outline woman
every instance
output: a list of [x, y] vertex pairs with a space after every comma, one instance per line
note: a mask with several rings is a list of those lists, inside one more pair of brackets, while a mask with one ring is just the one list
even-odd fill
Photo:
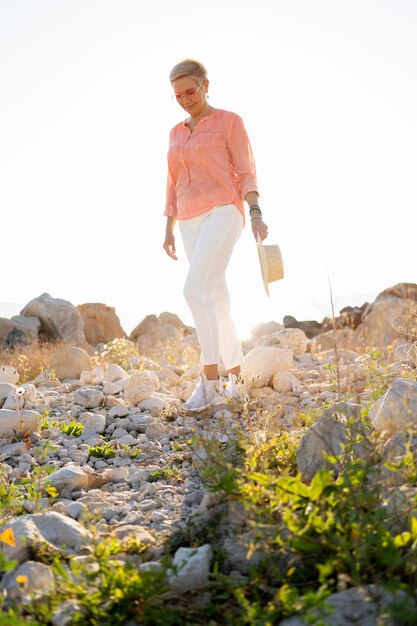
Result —
[[[243, 386], [237, 382], [244, 354], [231, 315], [230, 300], [225, 280], [225, 272], [235, 244], [239, 238], [245, 222], [244, 200], [248, 203], [253, 235], [265, 239], [267, 231], [258, 202], [255, 165], [250, 144], [241, 118], [234, 113], [213, 107], [207, 102], [209, 85], [205, 67], [198, 61], [187, 59], [174, 66], [169, 76], [176, 100], [188, 115], [187, 119], [174, 127], [170, 133], [166, 208], [164, 213], [167, 217], [166, 233], [163, 248], [172, 259], [177, 260], [174, 233], [174, 228], [178, 220], [184, 246], [190, 265], [184, 289], [184, 295], [192, 314], [201, 349], [201, 358], [204, 370], [191, 397], [182, 405], [185, 410], [201, 411], [225, 399], [224, 395], [241, 400]], [[219, 381], [219, 363], [221, 358], [228, 373], [226, 385]]]

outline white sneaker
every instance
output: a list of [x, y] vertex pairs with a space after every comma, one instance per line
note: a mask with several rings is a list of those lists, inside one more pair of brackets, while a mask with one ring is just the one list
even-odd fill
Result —
[[214, 405], [225, 401], [224, 395], [220, 395], [220, 380], [208, 380], [204, 373], [202, 373], [193, 392], [188, 400], [182, 404], [182, 408], [188, 411], [192, 411], [197, 412], [202, 411]]
[[249, 395], [248, 391], [244, 382], [234, 374], [230, 373], [228, 377], [228, 381], [226, 384], [224, 392], [225, 396], [235, 401], [243, 403], [249, 399]]

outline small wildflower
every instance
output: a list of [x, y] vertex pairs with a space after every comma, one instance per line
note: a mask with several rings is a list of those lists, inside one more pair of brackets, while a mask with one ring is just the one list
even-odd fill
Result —
[[24, 575], [20, 575], [16, 577], [16, 580], [19, 585], [23, 585], [28, 582], [28, 577]]
[[10, 528], [5, 529], [0, 535], [0, 541], [12, 547], [16, 546], [13, 530]]

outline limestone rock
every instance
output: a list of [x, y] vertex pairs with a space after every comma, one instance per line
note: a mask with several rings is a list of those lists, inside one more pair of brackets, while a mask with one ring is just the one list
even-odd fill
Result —
[[46, 485], [50, 485], [56, 488], [61, 495], [67, 495], [69, 496], [72, 491], [82, 489], [87, 489], [90, 482], [88, 474], [80, 467], [73, 465], [67, 465], [47, 477], [44, 481]]
[[30, 301], [21, 312], [21, 315], [40, 318], [41, 326], [39, 332], [39, 336], [51, 341], [62, 341], [66, 343], [71, 343], [79, 345], [83, 345], [86, 341], [83, 321], [81, 315], [75, 306], [65, 300], [51, 297], [47, 292]]
[[17, 371], [14, 367], [6, 365], [2, 365], [0, 368], [0, 383], [9, 383], [15, 385], [19, 379], [19, 375]]
[[48, 367], [54, 370], [58, 379], [62, 380], [68, 378], [74, 378], [78, 379], [83, 371], [92, 369], [91, 358], [85, 350], [79, 347], [66, 347], [58, 350], [50, 355], [48, 362]]
[[256, 341], [256, 346], [274, 346], [292, 349], [296, 355], [305, 353], [307, 348], [307, 338], [304, 332], [300, 329], [285, 329], [263, 336]]
[[103, 343], [107, 343], [116, 338], [123, 338], [126, 336], [121, 326], [120, 321], [115, 312], [114, 308], [101, 303], [86, 303], [77, 306], [84, 322], [84, 330], [87, 342], [91, 344]]
[[38, 331], [41, 326], [40, 320], [36, 317], [14, 316], [12, 319], [0, 318], [0, 346], [4, 349], [13, 349], [19, 346], [29, 345], [38, 341]]
[[0, 409], [0, 437], [7, 437], [23, 435], [34, 432], [39, 426], [41, 418], [40, 414], [38, 412], [31, 410], [23, 410], [22, 415], [22, 421], [20, 412], [14, 410], [4, 409]]
[[98, 389], [82, 387], [76, 391], [74, 399], [75, 404], [77, 404], [86, 408], [94, 408], [103, 406], [104, 402], [104, 396], [103, 392]]
[[384, 619], [388, 606], [405, 598], [406, 594], [402, 591], [391, 592], [377, 585], [372, 584], [367, 586], [355, 587], [331, 595], [326, 598], [326, 607], [322, 610], [313, 608], [306, 617], [294, 617], [282, 620], [279, 626], [307, 626], [312, 623], [319, 623], [323, 626], [378, 626], [383, 624], [387, 626], [394, 626], [394, 621]]
[[266, 335], [270, 335], [276, 332], [283, 330], [283, 325], [275, 321], [271, 321], [269, 322], [261, 323], [257, 325], [251, 329], [251, 337], [258, 339]]
[[127, 373], [120, 365], [113, 363], [107, 367], [105, 374], [105, 380], [110, 383], [125, 379], [129, 376]]
[[286, 372], [281, 372], [279, 371], [273, 376], [272, 383], [273, 388], [277, 391], [282, 393], [285, 392], [298, 392], [302, 389], [300, 383], [296, 377]]
[[80, 372], [80, 385], [95, 385], [103, 383], [105, 376], [103, 366], [99, 366], [90, 371], [86, 370]]
[[323, 325], [315, 320], [297, 321], [295, 317], [288, 315], [283, 317], [284, 328], [298, 328], [302, 330], [310, 340], [311, 339], [323, 332]]
[[11, 383], [7, 382], [0, 382], [0, 403], [6, 399], [15, 389], [15, 385]]
[[335, 342], [337, 349], [345, 349], [354, 351], [360, 348], [361, 344], [360, 338], [353, 329], [347, 327], [333, 332], [332, 330], [318, 335], [312, 340], [310, 345], [312, 354], [315, 354], [329, 350], [334, 350]]
[[403, 343], [403, 336], [393, 326], [408, 326], [411, 319], [411, 315], [410, 311], [414, 309], [416, 304], [414, 300], [406, 298], [390, 296], [387, 296], [371, 304], [365, 312], [362, 323], [358, 330], [365, 345], [372, 346], [385, 346], [394, 343]]
[[[5, 591], [7, 605], [11, 601], [14, 603], [31, 604], [34, 599], [41, 599], [53, 593], [55, 588], [55, 580], [51, 567], [42, 563], [34, 561], [27, 561], [16, 569], [5, 574], [1, 584], [1, 589]], [[24, 577], [25, 581], [23, 584], [18, 582], [20, 577]]]
[[23, 390], [25, 391], [21, 397], [22, 406], [27, 409], [33, 409], [33, 403], [35, 400], [37, 395], [37, 391], [35, 385], [30, 383], [27, 383], [22, 385], [18, 388], [11, 391], [7, 397], [6, 401], [3, 406], [4, 409], [8, 409], [15, 410], [21, 408], [17, 404], [16, 397], [16, 393]]
[[303, 480], [310, 481], [318, 471], [326, 465], [326, 461], [322, 454], [325, 453], [336, 458], [341, 452], [341, 445], [346, 439], [346, 424], [349, 417], [359, 418], [363, 406], [356, 404], [341, 402], [325, 410], [321, 418], [304, 433], [297, 451], [297, 465], [299, 470], [302, 474]]
[[284, 372], [288, 372], [292, 363], [293, 357], [293, 350], [274, 347], [255, 347], [246, 354], [241, 369], [241, 375], [247, 387], [257, 388], [267, 386], [275, 374], [279, 371]]
[[391, 385], [385, 395], [380, 398], [371, 410], [369, 414], [373, 428], [379, 432], [384, 432], [390, 435], [399, 432], [404, 432], [411, 429], [416, 429], [417, 425], [417, 382], [406, 379], [396, 379]]
[[103, 434], [106, 428], [106, 416], [101, 414], [87, 412], [80, 415], [79, 420], [84, 426], [84, 433], [88, 433], [93, 432], [99, 434]]
[[376, 303], [386, 298], [394, 297], [411, 300], [417, 302], [417, 284], [411, 283], [399, 283], [391, 287], [386, 289], [379, 294], [375, 300]]
[[174, 571], [169, 575], [168, 580], [171, 590], [175, 593], [185, 593], [193, 589], [202, 587], [208, 583], [208, 580], [212, 555], [212, 549], [209, 543], [197, 548], [179, 548], [176, 552], [173, 559], [173, 567]]
[[138, 405], [143, 400], [150, 398], [154, 395], [156, 388], [155, 382], [153, 376], [151, 376], [151, 372], [145, 371], [139, 371], [132, 374], [124, 390], [124, 399], [130, 404], [134, 406]]

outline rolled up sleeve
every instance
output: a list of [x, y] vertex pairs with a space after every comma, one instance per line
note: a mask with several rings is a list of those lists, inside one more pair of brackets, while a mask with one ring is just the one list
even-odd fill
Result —
[[256, 168], [253, 154], [248, 136], [242, 119], [237, 115], [235, 115], [231, 124], [228, 137], [228, 147], [231, 157], [231, 163], [238, 180], [242, 198], [249, 192], [252, 191], [259, 193], [257, 185], [256, 174]]

